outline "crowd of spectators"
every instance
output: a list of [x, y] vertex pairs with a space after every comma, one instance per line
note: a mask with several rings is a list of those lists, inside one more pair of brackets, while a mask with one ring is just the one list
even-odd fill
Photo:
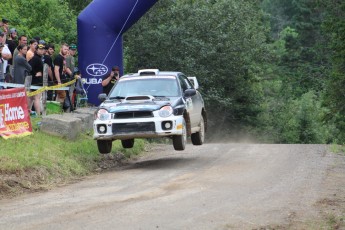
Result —
[[[16, 28], [10, 28], [10, 21], [4, 17], [0, 22], [0, 82], [5, 82], [19, 84], [24, 84], [26, 77], [30, 75], [32, 76], [31, 85], [38, 86], [43, 86], [43, 70], [44, 64], [48, 64], [48, 86], [57, 85], [67, 82], [74, 78], [73, 73], [74, 73], [75, 61], [74, 55], [76, 54], [77, 47], [74, 43], [69, 45], [65, 43], [60, 44], [60, 48], [59, 53], [55, 54], [55, 48], [54, 44], [46, 43], [44, 39], [38, 37], [29, 38], [23, 34], [18, 35]], [[41, 102], [42, 92], [28, 98], [28, 110], [35, 110], [37, 115], [41, 115]], [[67, 97], [66, 92], [61, 90], [52, 91], [47, 92], [48, 100], [57, 100], [63, 105]], [[0, 85], [0, 90], [4, 88]]]

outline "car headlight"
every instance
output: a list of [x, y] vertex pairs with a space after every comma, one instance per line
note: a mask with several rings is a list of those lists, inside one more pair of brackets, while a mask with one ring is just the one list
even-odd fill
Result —
[[166, 106], [162, 107], [159, 111], [159, 116], [162, 117], [169, 117], [173, 112], [173, 108], [170, 106]]
[[103, 121], [106, 120], [110, 120], [111, 118], [111, 113], [110, 113], [105, 109], [99, 109], [96, 114], [96, 119], [103, 120]]

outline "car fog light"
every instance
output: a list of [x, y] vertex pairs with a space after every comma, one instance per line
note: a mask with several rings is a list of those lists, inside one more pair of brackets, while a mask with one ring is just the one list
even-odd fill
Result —
[[104, 125], [99, 125], [98, 128], [98, 132], [102, 134], [106, 133], [106, 126]]
[[164, 124], [164, 125], [166, 129], [170, 129], [171, 128], [171, 124], [167, 122], [167, 123]]
[[170, 121], [166, 121], [162, 122], [162, 129], [165, 130], [171, 130], [172, 128], [172, 122]]

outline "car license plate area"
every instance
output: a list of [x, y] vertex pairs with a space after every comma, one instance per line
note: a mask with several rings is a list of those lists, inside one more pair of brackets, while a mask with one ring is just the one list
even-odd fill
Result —
[[112, 132], [115, 134], [121, 134], [133, 132], [155, 132], [155, 123], [153, 122], [138, 122], [136, 123], [121, 123], [113, 124], [112, 127]]

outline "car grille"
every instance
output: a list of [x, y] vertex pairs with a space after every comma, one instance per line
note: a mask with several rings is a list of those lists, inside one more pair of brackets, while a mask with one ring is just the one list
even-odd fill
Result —
[[153, 117], [153, 113], [150, 111], [132, 111], [130, 112], [121, 112], [115, 113], [115, 114], [114, 118], [119, 119], [137, 118], [146, 118]]
[[113, 124], [112, 127], [112, 131], [114, 134], [118, 134], [132, 132], [155, 132], [155, 123], [153, 122], [137, 122], [135, 123], [121, 123]]

